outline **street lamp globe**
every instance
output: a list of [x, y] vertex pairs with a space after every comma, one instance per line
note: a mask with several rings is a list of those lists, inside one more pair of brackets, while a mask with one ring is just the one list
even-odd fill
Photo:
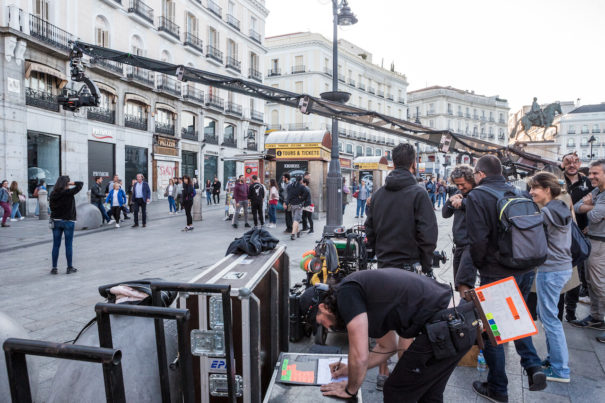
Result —
[[344, 0], [338, 14], [338, 25], [344, 26], [355, 25], [358, 21], [357, 17], [353, 14], [346, 0]]

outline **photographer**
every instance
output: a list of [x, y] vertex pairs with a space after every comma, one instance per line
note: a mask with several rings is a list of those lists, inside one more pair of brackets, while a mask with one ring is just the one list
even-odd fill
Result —
[[[372, 350], [368, 351], [368, 337], [381, 338], [390, 331], [395, 331], [403, 338], [416, 338], [403, 354], [384, 386], [384, 402], [443, 401], [443, 392], [450, 376], [459, 361], [474, 343], [476, 332], [472, 325], [475, 321], [472, 304], [464, 302], [457, 310], [446, 309], [450, 300], [450, 293], [448, 287], [424, 276], [393, 268], [383, 270], [361, 271], [349, 275], [335, 288], [330, 289], [318, 306], [315, 321], [327, 328], [347, 328], [349, 347], [348, 364], [331, 364], [330, 368], [334, 378], [348, 376], [348, 381], [328, 384], [320, 387], [324, 395], [345, 398], [355, 397], [364, 380], [367, 370], [387, 361], [389, 357], [397, 352], [397, 344], [378, 346]], [[432, 344], [428, 338], [451, 341], [452, 348], [445, 352]], [[458, 335], [463, 334], [462, 338], [451, 336], [452, 331]], [[445, 320], [456, 317], [457, 321]]]

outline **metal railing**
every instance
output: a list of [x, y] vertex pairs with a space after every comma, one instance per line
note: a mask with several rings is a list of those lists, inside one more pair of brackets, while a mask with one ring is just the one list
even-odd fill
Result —
[[495, 119], [494, 118], [490, 116], [489, 118], [489, 122], [495, 122]]
[[391, 94], [387, 94], [386, 97], [387, 99], [392, 101], [394, 100], [394, 96]]
[[181, 138], [191, 140], [198, 141], [198, 132], [193, 128], [182, 128], [181, 131]]
[[447, 114], [453, 116], [453, 110], [449, 110], [448, 109]]
[[293, 66], [291, 70], [292, 72], [292, 74], [303, 73], [307, 70], [306, 69], [305, 65], [295, 65], [297, 66]]
[[576, 134], [576, 130], [574, 129], [568, 129], [567, 135], [568, 134]]
[[249, 68], [249, 73], [248, 77], [255, 80], [259, 82], [262, 82], [262, 75], [260, 71], [254, 68]]
[[227, 56], [226, 59], [226, 67], [229, 68], [230, 68], [239, 72], [241, 72], [241, 62], [234, 58], [230, 56]]
[[146, 85], [150, 87], [154, 87], [155, 85], [153, 75], [150, 71], [137, 67], [131, 66], [127, 66], [127, 78], [132, 80]]
[[183, 96], [182, 95], [181, 86], [181, 82], [164, 74], [162, 74], [157, 76], [157, 90], [179, 97]]
[[340, 73], [338, 75], [338, 81], [343, 82], [344, 84], [345, 80], [345, 75]]
[[308, 124], [306, 123], [292, 123], [288, 125], [288, 130], [292, 131], [297, 130], [308, 130]]
[[59, 110], [59, 105], [57, 100], [57, 96], [45, 91], [41, 91], [26, 87], [25, 91], [26, 105], [32, 106], [56, 112], [60, 111]]
[[376, 92], [375, 88], [371, 87], [368, 87], [368, 92], [372, 94], [375, 94]]
[[268, 75], [269, 77], [274, 76], [280, 76], [281, 74], [281, 69], [279, 68], [273, 68], [269, 70], [268, 71]]
[[352, 86], [353, 87], [357, 86], [356, 85], [356, 83], [354, 79], [349, 79], [348, 81], [348, 85]]
[[237, 143], [235, 138], [233, 137], [226, 137], [228, 138], [224, 138], [223, 141], [222, 145], [225, 146], [236, 148], [237, 148]]
[[121, 75], [123, 75], [124, 72], [122, 63], [104, 59], [93, 59], [95, 58], [91, 59], [91, 60], [93, 64]]
[[184, 45], [189, 46], [197, 50], [201, 53], [203, 53], [203, 41], [191, 32], [186, 32], [185, 35]]
[[261, 112], [255, 110], [251, 110], [250, 112], [251, 116], [251, 119], [256, 121], [263, 122], [264, 118], [264, 114]]
[[155, 122], [155, 133], [162, 134], [170, 136], [174, 136], [175, 134], [175, 128], [174, 124], [168, 123], [159, 122]]
[[360, 82], [358, 85], [358, 89], [362, 90], [363, 91], [367, 90], [366, 89], [366, 86], [362, 83]]
[[158, 19], [158, 31], [162, 31], [167, 33], [172, 36], [178, 40], [180, 39], [180, 27], [175, 23], [166, 17], [160, 16]]
[[471, 117], [470, 113], [467, 112], [465, 115], [466, 118], [470, 118]]
[[30, 14], [29, 19], [30, 35], [44, 43], [54, 47], [65, 51], [69, 51], [69, 41], [75, 38], [68, 32], [61, 29], [37, 16]]
[[194, 101], [198, 103], [203, 104], [204, 102], [204, 92], [195, 87], [191, 84], [190, 84], [183, 86], [183, 97], [184, 99]]
[[383, 93], [385, 92], [380, 90], [377, 92], [377, 96], [384, 98], [385, 93]]
[[463, 117], [463, 113], [460, 111], [458, 111], [457, 114], [459, 117]]
[[504, 124], [505, 122], [506, 121], [502, 118], [503, 119], [499, 119], [499, 123]]
[[148, 119], [145, 117], [141, 117], [134, 115], [128, 115], [128, 114], [124, 116], [124, 126], [127, 127], [139, 130], [147, 131], [148, 127]]
[[206, 98], [206, 105], [212, 107], [222, 110], [224, 109], [224, 100], [217, 96], [212, 94], [207, 97]]
[[209, 11], [216, 15], [220, 18], [222, 18], [222, 9], [218, 4], [211, 0], [207, 0], [207, 7]]
[[215, 134], [204, 133], [204, 141], [209, 144], [218, 144], [218, 136]]
[[227, 14], [227, 18], [226, 20], [228, 24], [239, 31], [240, 29], [240, 21], [232, 15], [231, 14]]
[[591, 132], [594, 133], [599, 133], [601, 132], [600, 129], [596, 128], [598, 129], [593, 128]]
[[91, 108], [87, 108], [87, 119], [108, 123], [115, 124], [115, 110], [105, 108], [97, 107], [93, 107]]
[[327, 76], [332, 77], [333, 73], [332, 69], [327, 67], [324, 67], [324, 74], [329, 75]]
[[211, 45], [207, 45], [206, 50], [206, 57], [209, 58], [213, 59], [218, 62], [223, 63], [223, 52]]
[[130, 6], [128, 10], [129, 13], [133, 13], [137, 15], [147, 21], [151, 24], [153, 24], [154, 14], [154, 10], [142, 1], [140, 0], [130, 0]]
[[226, 109], [225, 107], [225, 112], [228, 113], [234, 114], [240, 116], [242, 115], [242, 106], [233, 102], [227, 102]]
[[259, 33], [253, 29], [250, 29], [249, 32], [249, 37], [253, 40], [260, 44], [261, 44], [261, 37], [260, 33]]

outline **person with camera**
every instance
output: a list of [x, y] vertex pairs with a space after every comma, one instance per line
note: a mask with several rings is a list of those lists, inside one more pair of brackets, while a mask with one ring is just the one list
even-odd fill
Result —
[[59, 252], [62, 237], [65, 236], [65, 250], [67, 265], [66, 274], [76, 273], [78, 270], [72, 266], [73, 248], [73, 240], [76, 218], [77, 220], [76, 210], [75, 195], [83, 188], [83, 182], [79, 181], [71, 182], [69, 176], [60, 176], [56, 181], [49, 199], [49, 204], [51, 212], [50, 221], [53, 235], [52, 260], [52, 268], [50, 273], [54, 275], [58, 274], [58, 270], [57, 266], [58, 262]]
[[[385, 362], [398, 351], [397, 343], [378, 345], [372, 350], [368, 350], [368, 337], [380, 338], [393, 331], [403, 338], [416, 338], [400, 358], [393, 371], [384, 384], [384, 402], [443, 402], [443, 393], [449, 378], [459, 361], [474, 344], [476, 337], [476, 318], [472, 304], [465, 301], [455, 309], [447, 309], [451, 298], [449, 287], [426, 277], [395, 268], [386, 268], [381, 270], [358, 271], [348, 276], [337, 286], [332, 288], [320, 299], [316, 310], [310, 312], [310, 319], [327, 328], [346, 328], [349, 345], [348, 364], [331, 364], [330, 369], [334, 378], [346, 376], [348, 381], [330, 383], [321, 387], [322, 394], [348, 399], [356, 396], [364, 380], [367, 370]], [[429, 339], [446, 341], [447, 349], [443, 349], [441, 343], [433, 344]]]

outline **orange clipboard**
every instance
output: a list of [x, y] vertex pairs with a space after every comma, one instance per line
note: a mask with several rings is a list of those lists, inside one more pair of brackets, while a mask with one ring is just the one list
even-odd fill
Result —
[[538, 330], [517, 284], [513, 276], [495, 282], [478, 287], [468, 292], [478, 311], [490, 341], [494, 346], [537, 334]]

